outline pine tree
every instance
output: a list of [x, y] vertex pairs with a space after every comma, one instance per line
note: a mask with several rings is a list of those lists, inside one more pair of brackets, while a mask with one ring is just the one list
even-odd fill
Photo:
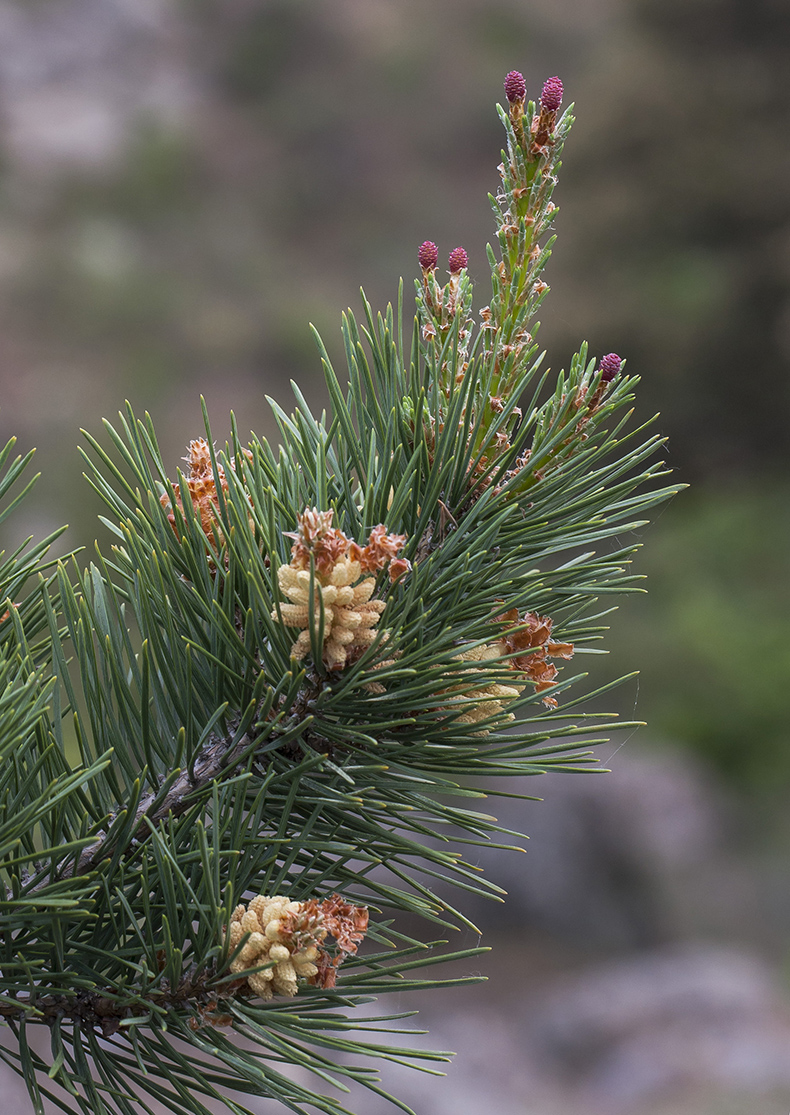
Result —
[[[635, 383], [616, 354], [590, 359], [584, 344], [557, 378], [542, 369], [534, 317], [548, 289], [542, 275], [551, 250], [559, 156], [572, 121], [557, 77], [546, 82], [539, 103], [527, 102], [524, 78], [507, 75], [501, 186], [493, 198], [497, 247], [489, 249], [493, 293], [476, 326], [466, 251], [452, 250], [444, 282], [433, 242], [420, 246], [414, 327], [405, 347], [402, 286], [396, 309], [342, 321], [349, 382], [345, 389], [318, 339], [333, 412], [316, 417], [297, 388], [293, 414], [272, 403], [282, 440], [277, 450], [257, 437], [216, 449], [207, 420], [173, 481], [148, 415], [139, 420], [129, 406], [100, 442], [86, 433], [89, 481], [104, 502], [114, 544], [88, 564], [48, 559], [52, 537], [0, 559], [0, 844], [3, 886], [0, 1015], [18, 1044], [0, 1056], [25, 1078], [34, 1112], [50, 1097], [63, 1110], [134, 1115], [158, 1099], [174, 1112], [198, 1115], [212, 1096], [242, 1114], [244, 1094], [273, 1097], [290, 1110], [346, 1111], [336, 1096], [348, 1079], [382, 1093], [375, 1059], [423, 1064], [448, 1056], [394, 1045], [385, 1036], [402, 1014], [371, 1014], [366, 1005], [389, 991], [442, 986], [428, 967], [482, 951], [448, 952], [442, 934], [469, 921], [438, 892], [501, 893], [466, 865], [458, 846], [490, 841], [504, 830], [478, 806], [515, 776], [588, 768], [611, 716], [580, 711], [581, 703], [616, 683], [596, 681], [593, 694], [565, 696], [586, 675], [569, 666], [602, 637], [609, 596], [637, 589], [625, 537], [672, 491], [653, 456], [661, 438], [627, 426]], [[0, 454], [1, 522], [27, 491], [18, 487], [31, 455], [13, 458], [13, 440]], [[48, 1028], [51, 1053], [43, 1057], [29, 1043], [32, 1027]], [[288, 1074], [295, 1066], [314, 1076], [314, 1090]]]

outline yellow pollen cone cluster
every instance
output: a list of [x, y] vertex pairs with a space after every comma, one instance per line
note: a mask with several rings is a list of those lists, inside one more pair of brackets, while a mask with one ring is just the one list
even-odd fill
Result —
[[[247, 977], [247, 982], [254, 993], [265, 1000], [271, 999], [274, 993], [293, 998], [297, 993], [297, 978], [314, 978], [318, 973], [317, 961], [319, 954], [318, 944], [326, 935], [326, 929], [316, 927], [311, 934], [314, 943], [304, 943], [305, 933], [295, 938], [292, 932], [283, 932], [284, 926], [297, 924], [305, 904], [293, 901], [284, 896], [272, 896], [258, 895], [246, 906], [242, 904], [236, 907], [227, 930], [231, 952], [238, 946], [245, 934], [249, 934], [248, 939], [230, 965], [231, 971], [236, 973], [267, 963], [272, 965]], [[299, 947], [294, 946], [296, 939], [300, 941]]]
[[[474, 724], [491, 717], [505, 714], [506, 705], [520, 695], [524, 685], [506, 685], [496, 682], [489, 682], [477, 689], [458, 694], [458, 699], [468, 704], [468, 709], [457, 718], [456, 723], [465, 724]], [[479, 663], [483, 670], [487, 663], [500, 659], [509, 649], [499, 642], [469, 648], [457, 656], [456, 660], [472, 663]], [[508, 712], [507, 719], [512, 720], [514, 715]]]
[[[323, 605], [323, 660], [330, 669], [342, 668], [354, 652], [360, 652], [370, 645], [375, 637], [375, 628], [385, 607], [384, 601], [370, 599], [375, 587], [375, 577], [366, 577], [360, 581], [362, 570], [361, 562], [342, 555], [321, 581], [315, 576], [313, 607], [317, 632]], [[278, 581], [282, 593], [290, 602], [279, 606], [284, 625], [302, 629], [292, 648], [292, 655], [300, 661], [310, 653], [310, 571], [291, 564], [279, 566]], [[271, 617], [279, 618], [276, 610]]]

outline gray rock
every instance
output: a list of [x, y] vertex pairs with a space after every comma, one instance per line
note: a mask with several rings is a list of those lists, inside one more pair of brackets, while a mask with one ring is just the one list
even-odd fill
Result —
[[544, 795], [541, 802], [491, 798], [485, 807], [506, 826], [528, 833], [525, 856], [481, 847], [467, 857], [509, 893], [505, 905], [495, 907], [481, 899], [472, 905], [472, 916], [482, 929], [540, 929], [577, 944], [608, 949], [648, 947], [702, 932], [722, 920], [721, 894], [732, 894], [733, 903], [742, 903], [750, 882], [728, 860], [725, 836], [726, 811], [706, 779], [686, 757], [669, 751], [633, 754], [621, 750], [612, 759], [610, 773], [589, 773], [524, 779], [520, 791]]
[[178, 47], [176, 5], [170, 0], [59, 0], [58, 4], [22, 5], [4, 0], [0, 4], [0, 90], [3, 104], [4, 142], [12, 161], [39, 175], [73, 165], [100, 168], [121, 155], [140, 117], [180, 128], [184, 125], [194, 102], [195, 86]]
[[546, 1072], [598, 1109], [632, 1111], [635, 1104], [692, 1093], [697, 1089], [760, 1094], [783, 1091], [790, 1095], [790, 1004], [780, 996], [770, 969], [754, 956], [744, 951], [690, 943], [670, 949], [653, 951], [606, 963], [560, 981], [537, 1007], [523, 1013], [526, 1044]]

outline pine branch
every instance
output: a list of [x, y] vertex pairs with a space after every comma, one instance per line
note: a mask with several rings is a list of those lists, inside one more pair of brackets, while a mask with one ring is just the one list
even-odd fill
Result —
[[[354, 1079], [383, 1095], [377, 1075], [354, 1062], [359, 1055], [410, 1063], [447, 1057], [371, 1041], [371, 1020], [358, 1014], [371, 995], [456, 982], [403, 974], [448, 959], [476, 956], [402, 934], [398, 914], [453, 929], [472, 923], [438, 883], [501, 901], [501, 891], [464, 861], [464, 844], [510, 846], [513, 835], [479, 807], [495, 779], [588, 768], [613, 715], [579, 712], [582, 695], [566, 695], [587, 676], [567, 664], [605, 632], [599, 598], [639, 589], [630, 567], [636, 544], [597, 554], [594, 547], [643, 524], [645, 511], [674, 493], [654, 457], [662, 439], [629, 424], [636, 381], [615, 353], [591, 360], [584, 345], [553, 383], [534, 342], [557, 209], [550, 201], [572, 117], [560, 114], [561, 82], [550, 78], [536, 108], [516, 71], [508, 75], [501, 190], [493, 200], [498, 251], [489, 249], [493, 293], [476, 326], [465, 249], [450, 251], [448, 282], [439, 283], [437, 246], [422, 244], [411, 353], [403, 350], [403, 306], [342, 319], [348, 388], [317, 339], [333, 414], [316, 417], [297, 389], [293, 414], [271, 402], [282, 440], [278, 449], [255, 437], [216, 448], [208, 421], [172, 480], [151, 421], [127, 408], [117, 427], [105, 422], [105, 445], [87, 433], [87, 479], [103, 501], [114, 545], [86, 568], [46, 559], [48, 540], [0, 559], [0, 1012], [18, 1039], [19, 1050], [1, 1056], [25, 1077], [34, 1109], [41, 1112], [49, 1077], [93, 1115], [133, 1115], [151, 1094], [187, 1115], [208, 1111], [199, 1097], [219, 1098], [240, 1113], [227, 1091], [269, 1096], [295, 1112], [344, 1110], [332, 1099], [289, 1078], [278, 1066], [306, 1068], [323, 1088]], [[12, 442], [0, 452], [0, 522], [25, 493], [13, 489], [30, 457], [11, 460]], [[49, 1027], [51, 1061], [31, 1051], [27, 1026]], [[589, 699], [609, 691], [617, 681], [595, 682]]]

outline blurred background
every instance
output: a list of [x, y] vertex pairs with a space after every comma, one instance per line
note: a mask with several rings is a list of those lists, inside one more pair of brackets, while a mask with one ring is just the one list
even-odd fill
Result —
[[338, 315], [364, 288], [375, 308], [396, 297], [399, 275], [410, 293], [420, 241], [468, 248], [471, 274], [486, 285], [485, 244], [493, 232], [486, 192], [496, 187], [501, 133], [494, 109], [506, 71], [522, 69], [533, 98], [549, 75], [559, 74], [578, 114], [555, 199], [561, 207], [540, 337], [556, 370], [586, 337], [596, 355], [615, 349], [642, 378], [639, 417], [660, 416], [676, 478], [691, 485], [646, 531], [638, 569], [649, 576], [650, 595], [629, 597], [617, 615], [596, 682], [639, 667], [642, 676], [615, 695], [624, 716], [648, 720], [650, 727], [600, 753], [611, 775], [554, 777], [524, 787], [546, 802], [492, 804], [505, 823], [531, 833], [528, 853], [479, 857], [511, 899], [471, 910], [494, 953], [479, 962], [489, 984], [433, 997], [424, 1005], [433, 1043], [461, 1054], [445, 1082], [389, 1078], [422, 1115], [465, 1115], [487, 1104], [503, 1115], [730, 1115], [785, 1115], [790, 1107], [790, 825], [785, 807], [790, 776], [790, 472], [786, 453], [790, 348], [790, 5], [782, 0], [197, 0], [0, 0], [0, 444], [15, 433], [44, 475], [13, 530], [38, 537], [69, 521], [69, 545], [93, 545], [100, 507], [80, 475], [79, 426], [97, 434], [127, 400], [151, 413], [173, 472], [189, 439], [201, 432], [199, 396], [205, 394], [219, 442], [234, 409], [241, 429], [275, 437], [264, 395], [290, 405], [290, 377], [321, 406], [320, 367], [306, 323], [315, 323], [342, 368]]

